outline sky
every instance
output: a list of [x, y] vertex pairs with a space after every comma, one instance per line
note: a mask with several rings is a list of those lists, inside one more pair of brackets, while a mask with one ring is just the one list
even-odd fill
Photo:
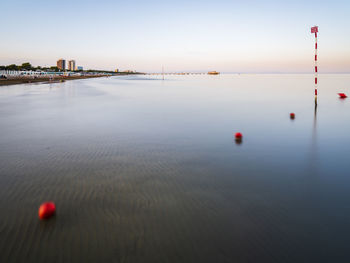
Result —
[[166, 72], [205, 72], [212, 70], [223, 72], [258, 73], [307, 73], [313, 71], [314, 37], [310, 32], [311, 26], [319, 25], [318, 46], [318, 64], [320, 73], [350, 73], [350, 1], [337, 0], [329, 1], [299, 1], [273, 1], [236, 1], [232, 0], [200, 1], [145, 1], [81, 0], [71, 1], [63, 0], [57, 1], [27, 0], [5, 1], [1, 2], [0, 65], [17, 64], [29, 62], [36, 66], [54, 66], [59, 58], [76, 60], [76, 64], [86, 69], [123, 70], [129, 69], [145, 72], [161, 72], [163, 65]]

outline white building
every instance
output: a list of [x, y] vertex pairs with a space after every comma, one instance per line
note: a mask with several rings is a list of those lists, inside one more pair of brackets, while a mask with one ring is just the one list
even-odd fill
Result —
[[68, 69], [69, 71], [73, 71], [77, 69], [76, 68], [75, 60], [72, 60], [68, 61]]

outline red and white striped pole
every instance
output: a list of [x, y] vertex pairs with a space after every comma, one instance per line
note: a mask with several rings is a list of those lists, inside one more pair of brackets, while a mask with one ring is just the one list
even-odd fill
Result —
[[317, 86], [318, 78], [317, 80], [318, 75], [317, 60], [317, 40], [318, 26], [315, 26], [311, 28], [311, 33], [314, 33], [315, 35], [315, 105], [317, 105]]

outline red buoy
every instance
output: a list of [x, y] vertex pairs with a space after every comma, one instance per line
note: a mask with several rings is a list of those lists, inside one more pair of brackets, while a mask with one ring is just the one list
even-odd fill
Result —
[[54, 203], [52, 202], [46, 202], [42, 204], [41, 204], [38, 211], [39, 217], [41, 220], [50, 218], [51, 217], [55, 214], [56, 208]]
[[237, 132], [235, 135], [236, 141], [237, 139], [241, 140], [243, 136], [242, 135], [240, 132]]
[[344, 93], [338, 93], [339, 97], [343, 99], [348, 97], [347, 96], [345, 93]]
[[238, 143], [238, 145], [242, 143], [242, 139], [243, 137], [242, 133], [238, 132], [236, 133], [235, 134], [235, 141], [237, 145]]
[[295, 113], [290, 113], [290, 117], [291, 119], [295, 119]]

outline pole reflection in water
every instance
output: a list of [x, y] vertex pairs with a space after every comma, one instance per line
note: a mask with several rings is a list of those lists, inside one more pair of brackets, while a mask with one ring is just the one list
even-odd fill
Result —
[[317, 104], [315, 104], [314, 111], [314, 115], [312, 133], [311, 143], [310, 156], [310, 173], [314, 175], [318, 174], [317, 173]]

